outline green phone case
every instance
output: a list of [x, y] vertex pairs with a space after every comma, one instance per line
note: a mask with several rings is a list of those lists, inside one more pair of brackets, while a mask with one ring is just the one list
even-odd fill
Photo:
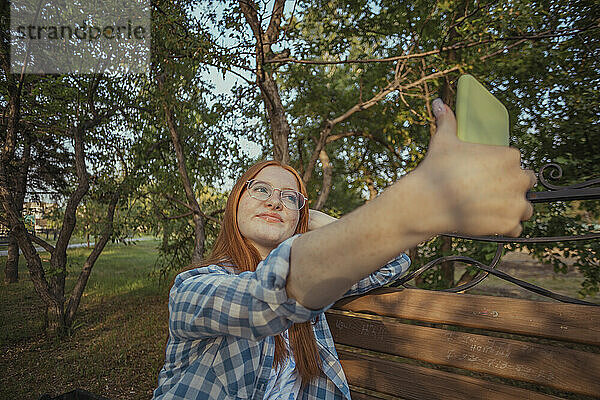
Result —
[[508, 146], [509, 142], [509, 116], [507, 110], [501, 102], [497, 99], [488, 91], [472, 76], [467, 74], [460, 77], [458, 83], [456, 109], [458, 136], [460, 140], [476, 143], [494, 145]]

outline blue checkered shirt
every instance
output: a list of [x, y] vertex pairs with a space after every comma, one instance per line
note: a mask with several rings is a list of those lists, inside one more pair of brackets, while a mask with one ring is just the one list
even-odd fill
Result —
[[[178, 275], [170, 292], [169, 305], [169, 335], [164, 366], [159, 373], [158, 387], [154, 392], [154, 399], [263, 399], [271, 372], [274, 355], [274, 336], [283, 332], [293, 324], [311, 320], [321, 359], [323, 373], [300, 390], [299, 399], [350, 399], [350, 390], [341, 366], [324, 313], [331, 305], [318, 310], [307, 309], [287, 295], [285, 288], [291, 247], [297, 235], [283, 242], [262, 261], [253, 272], [248, 271], [237, 274], [232, 268], [214, 265], [188, 270]], [[402, 254], [374, 273], [356, 283], [344, 296], [362, 294], [398, 278], [409, 268], [410, 261], [407, 255]]]

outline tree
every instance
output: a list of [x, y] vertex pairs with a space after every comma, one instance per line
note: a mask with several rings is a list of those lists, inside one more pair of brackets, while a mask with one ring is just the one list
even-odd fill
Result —
[[236, 149], [221, 122], [228, 114], [219, 98], [211, 94], [212, 87], [205, 82], [203, 74], [209, 65], [221, 65], [222, 61], [218, 46], [210, 40], [203, 19], [211, 16], [194, 16], [188, 2], [157, 2], [152, 5], [156, 10], [153, 29], [152, 65], [150, 74], [145, 81], [143, 94], [139, 99], [144, 112], [135, 129], [142, 134], [133, 155], [142, 166], [143, 178], [135, 195], [143, 204], [144, 223], [163, 239], [160, 248], [160, 270], [162, 274], [200, 260], [204, 257], [207, 245], [216, 237], [220, 222], [218, 217], [224, 208], [225, 196], [213, 188], [222, 181], [227, 167], [237, 160]]
[[[15, 236], [26, 260], [34, 288], [47, 307], [46, 322], [47, 334], [60, 335], [68, 331], [74, 320], [80, 300], [93, 266], [113, 232], [113, 217], [120, 198], [129, 183], [128, 179], [124, 176], [125, 166], [115, 169], [122, 160], [116, 156], [123, 153], [123, 142], [109, 128], [109, 123], [120, 111], [130, 108], [131, 82], [124, 79], [106, 79], [100, 75], [92, 75], [88, 77], [60, 76], [53, 78], [52, 86], [42, 86], [36, 95], [38, 100], [43, 99], [44, 121], [54, 121], [54, 129], [45, 131], [39, 127], [46, 136], [56, 143], [62, 143], [62, 149], [72, 146], [72, 154], [65, 159], [73, 160], [74, 164], [61, 166], [68, 171], [66, 178], [69, 186], [64, 214], [57, 241], [54, 246], [26, 231], [17, 204], [10, 180], [15, 162], [32, 164], [32, 156], [18, 150], [28, 146], [28, 130], [7, 129], [0, 166], [0, 199], [6, 220], [4, 222]], [[69, 296], [65, 299], [65, 285], [68, 243], [75, 228], [77, 209], [90, 187], [111, 180], [104, 187], [102, 199], [106, 206], [102, 232], [91, 253], [85, 261], [74, 288]], [[51, 255], [49, 264], [43, 264], [33, 244], [43, 246]], [[14, 119], [18, 126], [23, 126], [22, 115]], [[11, 96], [8, 102], [19, 102], [20, 96]], [[21, 160], [17, 161], [17, 153], [21, 153]]]
[[[588, 61], [578, 49], [596, 50], [588, 45], [598, 30], [592, 16], [598, 7], [589, 2], [486, 3], [457, 1], [443, 2], [295, 2], [292, 11], [286, 15], [283, 2], [274, 1], [271, 7], [251, 1], [240, 1], [227, 15], [242, 14], [248, 26], [230, 25], [239, 41], [232, 48], [254, 49], [254, 88], [260, 93], [265, 109], [265, 119], [276, 157], [286, 145], [290, 152], [290, 163], [301, 170], [317, 201], [311, 206], [328, 207], [327, 198], [337, 191], [349, 190], [348, 181], [334, 188], [332, 175], [352, 176], [363, 181], [363, 192], [371, 196], [413, 168], [424, 155], [433, 129], [433, 119], [428, 105], [438, 92], [452, 99], [456, 79], [460, 73], [471, 72], [497, 92], [510, 105], [512, 120], [522, 123], [529, 118], [522, 111], [528, 100], [540, 101], [533, 93], [551, 98], [557, 90], [567, 91], [580, 73], [589, 77], [589, 94], [594, 92], [597, 67], [593, 61], [585, 68], [575, 68], [574, 60]], [[560, 84], [548, 85], [541, 79], [531, 81], [531, 96], [524, 97], [523, 76], [542, 74], [549, 80], [554, 80], [548, 69], [560, 71], [560, 59], [574, 66]], [[568, 114], [573, 114], [576, 96], [559, 95], [555, 103]], [[547, 140], [542, 147], [522, 146], [527, 155], [551, 154], [551, 144]], [[520, 144], [518, 137], [528, 128], [513, 126], [514, 143]], [[587, 107], [588, 116], [582, 124], [595, 124], [593, 107]], [[596, 157], [589, 152], [577, 162], [587, 165]], [[448, 269], [444, 272], [446, 284], [454, 282], [453, 270]], [[487, 257], [490, 249], [478, 247], [481, 256]], [[565, 55], [574, 50], [573, 61]], [[445, 251], [450, 251], [450, 242], [446, 241]], [[521, 80], [515, 80], [515, 73], [522, 74]], [[578, 89], [580, 98], [587, 90]], [[288, 130], [282, 120], [290, 121]], [[580, 107], [577, 115], [582, 115], [584, 108]], [[460, 241], [453, 248], [463, 248]], [[538, 137], [535, 131], [528, 136]], [[573, 98], [571, 104], [564, 98]]]
[[[65, 191], [66, 186], [64, 166], [68, 164], [68, 154], [65, 150], [63, 144], [51, 139], [46, 133], [55, 129], [44, 126], [44, 114], [35, 101], [36, 92], [43, 85], [48, 83], [43, 80], [26, 77], [18, 78], [8, 73], [7, 59], [3, 56], [2, 80], [1, 88], [10, 90], [1, 94], [5, 109], [13, 110], [4, 121], [2, 140], [2, 144], [10, 131], [15, 132], [14, 136], [22, 138], [21, 145], [15, 155], [14, 161], [8, 166], [8, 176], [6, 184], [14, 195], [12, 199], [17, 214], [21, 215], [26, 197], [34, 200], [38, 191], [51, 192], [58, 196]], [[19, 247], [13, 231], [9, 231], [8, 256], [6, 260], [4, 279], [6, 283], [13, 283], [18, 281], [18, 259]], [[21, 111], [22, 105], [25, 111]]]

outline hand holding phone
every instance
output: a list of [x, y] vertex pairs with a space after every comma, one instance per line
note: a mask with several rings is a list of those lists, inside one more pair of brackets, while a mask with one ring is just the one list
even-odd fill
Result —
[[478, 82], [473, 76], [467, 74], [460, 77], [458, 83], [456, 107], [457, 129], [458, 138], [464, 141], [482, 144], [493, 145], [508, 146], [509, 142], [509, 116], [507, 110], [501, 102], [497, 99]]

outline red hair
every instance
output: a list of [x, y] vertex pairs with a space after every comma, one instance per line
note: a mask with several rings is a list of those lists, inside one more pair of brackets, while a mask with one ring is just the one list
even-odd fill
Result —
[[[246, 182], [255, 178], [258, 173], [267, 166], [277, 166], [290, 172], [296, 179], [299, 190], [303, 195], [307, 196], [306, 188], [298, 172], [288, 165], [284, 165], [277, 161], [271, 160], [257, 163], [250, 167], [239, 179], [234, 186], [228, 198], [220, 231], [214, 245], [210, 256], [194, 267], [230, 262], [240, 271], [255, 271], [257, 266], [262, 259], [257, 249], [240, 234], [237, 221], [237, 209], [240, 198], [246, 188]], [[297, 370], [301, 377], [303, 386], [321, 373], [321, 366], [311, 322], [293, 324], [288, 331], [291, 349], [293, 353]], [[275, 338], [275, 346], [274, 365], [281, 366], [290, 354], [282, 336], [278, 334]], [[299, 221], [294, 234], [307, 232], [309, 218], [308, 203], [300, 210]]]

